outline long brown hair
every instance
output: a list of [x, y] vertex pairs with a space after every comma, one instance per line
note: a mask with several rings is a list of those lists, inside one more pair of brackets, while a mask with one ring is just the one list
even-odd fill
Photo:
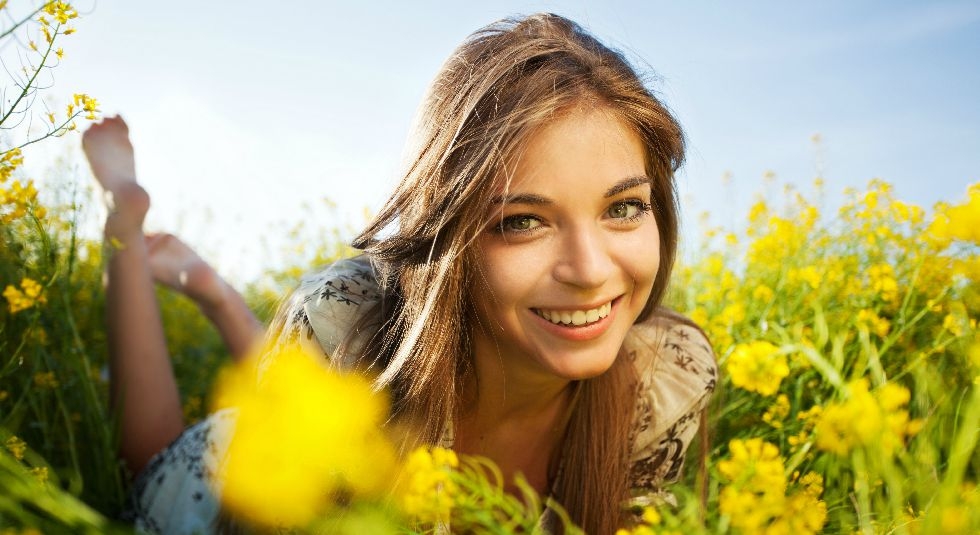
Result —
[[[676, 252], [677, 214], [673, 175], [683, 160], [683, 135], [677, 122], [645, 85], [621, 53], [611, 50], [570, 20], [549, 13], [495, 22], [471, 35], [443, 65], [420, 109], [411, 159], [398, 186], [380, 212], [352, 244], [367, 253], [378, 274], [383, 296], [381, 303], [361, 320], [360, 329], [370, 325], [379, 333], [362, 349], [361, 361], [379, 371], [376, 385], [392, 390], [395, 417], [413, 422], [420, 430], [418, 442], [433, 444], [458, 408], [463, 378], [472, 371], [469, 339], [473, 313], [467, 297], [475, 287], [470, 245], [486, 227], [489, 203], [509, 157], [517, 153], [538, 128], [575, 107], [592, 106], [611, 111], [637, 134], [646, 147], [646, 172], [652, 180], [652, 201], [660, 235], [660, 267], [652, 294], [639, 319], [652, 315], [663, 297]], [[635, 399], [635, 372], [626, 358], [617, 358], [611, 369], [601, 376], [574, 384], [572, 412], [561, 448], [565, 457], [554, 497], [588, 533], [612, 533], [620, 521], [620, 505], [628, 495], [630, 442], [629, 433]]]

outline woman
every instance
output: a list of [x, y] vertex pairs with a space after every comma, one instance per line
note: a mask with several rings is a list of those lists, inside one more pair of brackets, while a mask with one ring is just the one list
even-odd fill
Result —
[[[588, 533], [612, 533], [622, 522], [622, 504], [657, 496], [664, 481], [675, 479], [715, 380], [715, 366], [709, 345], [698, 328], [660, 307], [676, 251], [677, 219], [673, 174], [684, 158], [681, 127], [621, 57], [565, 18], [544, 14], [495, 23], [473, 34], [446, 62], [425, 99], [415, 138], [415, 157], [383, 210], [353, 243], [365, 255], [336, 264], [305, 281], [281, 311], [273, 329], [281, 343], [308, 341], [341, 367], [372, 369], [378, 386], [392, 391], [394, 417], [417, 425], [419, 443], [436, 443], [492, 458], [508, 478], [522, 472], [537, 491], [551, 494]], [[177, 472], [207, 472], [221, 426], [207, 422], [185, 434], [145, 469], [136, 492], [137, 511], [149, 524], [163, 521], [153, 511], [162, 502], [172, 511], [171, 494], [191, 494], [155, 482]]]

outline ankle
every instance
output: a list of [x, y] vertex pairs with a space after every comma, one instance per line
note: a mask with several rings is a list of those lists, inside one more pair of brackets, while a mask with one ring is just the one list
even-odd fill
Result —
[[143, 245], [143, 235], [142, 226], [135, 226], [116, 220], [111, 215], [107, 218], [103, 233], [104, 245], [113, 250], [124, 250]]
[[233, 305], [229, 297], [234, 291], [224, 282], [219, 279], [218, 287], [203, 293], [197, 294], [187, 294], [193, 299], [204, 314], [213, 320], [218, 317], [225, 316], [232, 309]]

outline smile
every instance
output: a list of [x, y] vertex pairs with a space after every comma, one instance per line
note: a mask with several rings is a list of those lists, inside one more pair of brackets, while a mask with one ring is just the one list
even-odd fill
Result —
[[558, 310], [532, 309], [537, 315], [557, 325], [565, 325], [582, 326], [594, 323], [608, 316], [611, 310], [611, 302], [607, 302], [599, 307], [585, 310]]

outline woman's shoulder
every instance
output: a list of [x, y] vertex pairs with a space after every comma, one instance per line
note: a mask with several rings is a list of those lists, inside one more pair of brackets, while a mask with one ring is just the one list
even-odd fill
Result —
[[268, 353], [274, 355], [276, 348], [297, 344], [331, 357], [335, 364], [344, 366], [344, 362], [340, 362], [333, 358], [336, 352], [352, 333], [359, 319], [382, 298], [376, 274], [368, 257], [362, 256], [339, 260], [303, 276], [298, 286], [281, 306], [273, 325], [273, 346]]
[[624, 343], [624, 349], [636, 368], [639, 383], [637, 406], [634, 427], [636, 450], [654, 446], [656, 442], [671, 434], [672, 429], [676, 432], [677, 426], [696, 416], [707, 403], [718, 379], [718, 367], [710, 343], [702, 330], [686, 317], [666, 309], [659, 309], [648, 319], [632, 327]]
[[624, 343], [624, 349], [636, 368], [639, 379], [646, 388], [640, 389], [658, 397], [672, 406], [713, 391], [717, 378], [717, 365], [711, 345], [702, 329], [684, 316], [665, 308], [659, 308], [645, 321], [635, 324], [630, 330]]
[[711, 344], [702, 330], [686, 317], [666, 309], [659, 309], [648, 319], [632, 327], [624, 343], [624, 349], [636, 368], [639, 384], [633, 424], [631, 431], [634, 488], [653, 488], [677, 478], [683, 463], [683, 456], [698, 427], [700, 412], [707, 404], [716, 385], [718, 370]]

